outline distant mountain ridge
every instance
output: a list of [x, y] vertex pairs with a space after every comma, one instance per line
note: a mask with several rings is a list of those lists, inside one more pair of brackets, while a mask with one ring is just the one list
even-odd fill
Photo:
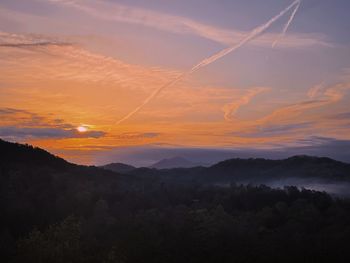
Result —
[[316, 178], [324, 180], [350, 180], [350, 164], [345, 163], [325, 157], [318, 157], [301, 155], [279, 160], [272, 160], [259, 158], [255, 159], [231, 159], [220, 162], [208, 168], [205, 172], [206, 176], [221, 176], [234, 178], [237, 180], [247, 180], [247, 179], [259, 181], [271, 178], [269, 179], [279, 180], [287, 178], [304, 178], [302, 179]]
[[206, 164], [200, 163], [196, 163], [182, 157], [178, 157], [180, 156], [176, 157], [175, 157], [163, 159], [157, 162], [150, 166], [150, 168], [160, 169], [164, 169], [183, 168], [189, 168], [201, 166], [207, 166]]
[[131, 171], [137, 168], [135, 167], [127, 164], [119, 163], [111, 163], [106, 165], [100, 166], [100, 167], [104, 169], [120, 173], [126, 173]]
[[[138, 184], [145, 180], [157, 180], [164, 183], [186, 183], [209, 184], [246, 183], [265, 184], [275, 181], [280, 181], [281, 184], [290, 185], [294, 183], [288, 179], [305, 180], [319, 182], [350, 182], [350, 164], [337, 161], [326, 157], [296, 156], [285, 159], [277, 160], [261, 159], [231, 159], [223, 161], [209, 167], [205, 167], [199, 166], [183, 158], [173, 158], [164, 160], [149, 168], [136, 168], [127, 164], [116, 163], [100, 167], [77, 165], [70, 163], [59, 157], [53, 155], [42, 149], [22, 144], [7, 142], [0, 139], [0, 169], [21, 169], [24, 171], [31, 170], [27, 167], [48, 168], [52, 170], [72, 172], [72, 174], [91, 175], [101, 176], [102, 175], [111, 176], [118, 175], [118, 178], [124, 178], [119, 182], [128, 188], [131, 184]], [[191, 166], [187, 168], [169, 168], [167, 167], [185, 166]]]

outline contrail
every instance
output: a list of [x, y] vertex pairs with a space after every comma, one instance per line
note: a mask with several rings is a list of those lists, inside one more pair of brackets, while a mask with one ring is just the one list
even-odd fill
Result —
[[300, 0], [295, 0], [294, 2], [264, 24], [255, 28], [245, 37], [238, 43], [233, 46], [226, 48], [215, 54], [209, 57], [202, 60], [202, 61], [195, 65], [188, 71], [181, 74], [173, 80], [157, 89], [148, 97], [137, 107], [117, 122], [116, 121], [116, 125], [118, 125], [131, 117], [139, 111], [146, 105], [163, 90], [177, 83], [182, 80], [187, 76], [212, 63], [221, 58], [238, 49], [265, 31], [275, 22], [284, 15], [291, 9], [295, 6], [300, 4]]
[[276, 39], [273, 43], [272, 45], [273, 49], [277, 44], [280, 39], [284, 37], [289, 27], [294, 19], [297, 12], [301, 4], [301, 0], [299, 0], [299, 2], [293, 11], [288, 21], [284, 27], [282, 32]]

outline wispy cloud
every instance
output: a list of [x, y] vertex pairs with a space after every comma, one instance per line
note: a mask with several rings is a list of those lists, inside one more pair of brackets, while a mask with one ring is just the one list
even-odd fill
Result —
[[291, 133], [295, 134], [299, 132], [304, 132], [305, 130], [313, 127], [313, 123], [311, 122], [304, 122], [300, 123], [293, 123], [283, 124], [263, 125], [255, 127], [253, 130], [246, 130], [242, 132], [236, 132], [230, 133], [231, 135], [240, 137], [255, 138], [272, 137], [279, 136], [283, 136], [290, 135]]
[[[46, 1], [74, 8], [98, 19], [103, 20], [127, 23], [150, 27], [160, 30], [181, 34], [190, 34], [195, 35], [226, 45], [231, 45], [237, 42], [250, 32], [243, 32], [245, 31], [226, 29], [213, 26], [184, 17], [166, 14], [147, 9], [103, 1], [89, 0], [85, 1], [63, 0], [44, 0]], [[279, 39], [279, 46], [283, 48], [302, 48], [316, 46], [322, 46], [329, 47], [333, 45], [323, 36], [319, 34], [291, 34], [283, 39]], [[278, 34], [271, 33], [252, 41], [253, 46], [270, 47], [272, 42], [278, 38]]]
[[[0, 32], [0, 50], [2, 58], [3, 75], [1, 80], [12, 79], [18, 79], [18, 75], [23, 72], [22, 79], [43, 80], [65, 80], [99, 84], [102, 85], [118, 85], [119, 89], [123, 87], [129, 91], [136, 89], [140, 90], [147, 89], [160, 85], [168, 79], [173, 77], [178, 73], [174, 71], [155, 67], [149, 68], [127, 63], [112, 57], [106, 56], [91, 52], [83, 48], [59, 39], [50, 38], [42, 35], [22, 34], [13, 34], [4, 32]], [[16, 71], [14, 71], [13, 65], [16, 65]], [[35, 74], [31, 73], [27, 74], [35, 70]], [[9, 71], [5, 74], [8, 69]], [[11, 66], [5, 67], [7, 65]]]
[[[340, 121], [347, 120], [348, 112], [330, 115], [325, 115], [322, 111], [332, 106], [339, 104], [344, 98], [350, 88], [350, 83], [340, 83], [326, 87], [322, 85], [318, 85], [310, 89], [307, 93], [307, 97], [312, 97], [312, 99], [306, 99], [295, 103], [280, 107], [260, 118], [252, 120], [244, 120], [237, 118], [235, 120], [235, 131], [227, 133], [240, 138], [264, 139], [264, 143], [279, 139], [282, 141], [294, 140], [300, 136], [307, 134], [316, 134], [314, 133], [339, 135], [344, 134], [339, 132], [348, 124]], [[322, 112], [318, 114], [313, 114], [314, 111]]]
[[318, 84], [314, 86], [309, 89], [307, 94], [310, 99], [312, 99], [318, 96], [321, 91], [324, 87], [324, 83], [319, 83], [321, 84]]
[[102, 137], [107, 133], [100, 131], [89, 131], [82, 133], [79, 132], [75, 129], [46, 128], [42, 127], [38, 128], [27, 127], [5, 126], [0, 126], [0, 136], [5, 139], [20, 141], [31, 139], [57, 139], [80, 138], [98, 138]]
[[330, 119], [341, 120], [350, 120], [350, 112], [340, 112], [342, 113], [333, 114], [329, 116]]
[[152, 92], [143, 102], [115, 123], [118, 125], [127, 120], [133, 116], [137, 113], [150, 102], [159, 94], [164, 90], [173, 86], [199, 70], [230, 54], [231, 53], [235, 52], [263, 33], [273, 25], [277, 21], [282, 17], [292, 8], [300, 3], [300, 0], [295, 0], [294, 2], [285, 8], [280, 12], [265, 23], [262, 24], [251, 30], [249, 34], [244, 37], [237, 43], [211, 55], [203, 59], [196, 64], [195, 64], [188, 70], [179, 75], [175, 78], [160, 87]]
[[[315, 89], [312, 89], [311, 95], [312, 95], [314, 99], [306, 100], [286, 106], [285, 106], [274, 111], [270, 114], [266, 116], [258, 121], [265, 123], [265, 122], [282, 120], [286, 121], [296, 117], [305, 112], [309, 110], [323, 107], [334, 104], [342, 100], [345, 95], [346, 91], [350, 89], [350, 83], [340, 83], [329, 87], [325, 89], [323, 93], [318, 94], [320, 88], [317, 88], [317, 92], [315, 92]], [[309, 92], [308, 96], [310, 96], [310, 90]]]
[[233, 117], [241, 106], [248, 104], [254, 97], [263, 92], [270, 90], [269, 88], [260, 87], [258, 88], [254, 88], [250, 90], [244, 95], [236, 100], [228, 104], [224, 105], [223, 109], [224, 113], [224, 116], [225, 120], [230, 121], [234, 118]]
[[[0, 50], [3, 57], [2, 65], [3, 73], [2, 80], [9, 83], [28, 82], [38, 83], [51, 81], [58, 83], [75, 82], [74, 87], [66, 90], [64, 86], [60, 86], [58, 92], [65, 94], [64, 102], [72, 100], [68, 94], [76, 93], [75, 90], [80, 90], [79, 86], [84, 85], [79, 97], [84, 99], [84, 103], [88, 104], [90, 100], [85, 97], [88, 93], [85, 85], [93, 85], [95, 93], [95, 85], [102, 87], [108, 87], [107, 92], [104, 96], [103, 107], [109, 106], [109, 110], [124, 112], [151, 92], [156, 90], [170, 79], [176, 77], [179, 73], [173, 70], [158, 68], [153, 68], [129, 64], [114, 58], [93, 53], [76, 45], [50, 45], [46, 46], [34, 45], [51, 38], [43, 35], [16, 35], [3, 32], [0, 36], [0, 43], [14, 43], [22, 48], [4, 47]], [[231, 100], [243, 106], [246, 95], [241, 95], [242, 91], [233, 86], [228, 88], [204, 86], [196, 87], [189, 83], [180, 83], [173, 88], [163, 93], [160, 100], [149, 106], [142, 116], [155, 120], [182, 117], [190, 117], [194, 114], [200, 119], [199, 113], [206, 119], [210, 115], [215, 115], [220, 118], [220, 112], [223, 104], [227, 104]], [[49, 99], [44, 96], [48, 91], [51, 97], [55, 94], [46, 89], [39, 89], [34, 84], [33, 95], [27, 93], [33, 89], [17, 90], [16, 92], [23, 92], [12, 97], [22, 96], [39, 98], [43, 101]], [[253, 88], [253, 92], [249, 89], [248, 96], [262, 92], [266, 88]], [[95, 107], [99, 101], [95, 101], [95, 96], [90, 99]], [[58, 38], [53, 43], [66, 43]], [[170, 112], [165, 105], [172, 105]], [[22, 45], [28, 43], [35, 44], [31, 46]], [[63, 101], [60, 96], [58, 100]]]
[[[92, 133], [78, 134], [74, 128], [80, 124], [77, 120], [82, 114], [80, 109], [74, 109], [66, 116], [58, 115], [48, 117], [24, 110], [11, 108], [11, 101], [2, 100], [2, 105], [8, 106], [0, 110], [2, 135], [10, 139], [10, 134], [20, 140], [82, 138], [101, 138], [106, 145], [112, 142], [119, 145], [143, 144], [150, 141], [167, 142], [178, 142], [179, 134], [187, 133], [182, 138], [184, 145], [209, 145], [215, 139], [215, 145], [246, 145], [277, 142], [293, 138], [310, 129], [318, 130], [317, 126], [303, 124], [311, 121], [307, 117], [309, 111], [336, 104], [342, 100], [349, 86], [346, 82], [327, 87], [325, 85], [308, 91], [308, 97], [304, 100], [278, 108], [264, 117], [251, 120], [244, 120], [234, 117], [240, 107], [248, 105], [254, 97], [266, 91], [266, 88], [247, 88], [244, 94], [243, 89], [215, 87], [194, 87], [192, 83], [181, 83], [161, 94], [161, 98], [150, 105], [136, 121], [124, 127], [122, 131], [114, 128], [105, 135], [100, 127]], [[45, 111], [49, 111], [51, 107], [42, 95], [46, 93], [53, 95], [54, 85], [49, 83], [57, 83], [57, 89], [66, 96], [62, 104], [57, 105], [61, 111], [65, 105], [75, 105], [80, 98], [87, 108], [100, 106], [99, 113], [104, 119], [107, 126], [112, 127], [113, 120], [144, 99], [148, 94], [179, 74], [177, 71], [160, 68], [152, 68], [130, 64], [114, 58], [93, 53], [74, 44], [66, 45], [36, 45], [36, 43], [68, 43], [59, 39], [52, 39], [44, 35], [15, 35], [3, 32], [1, 35], [2, 43], [13, 43], [22, 47], [4, 46], [0, 47], [2, 59], [1, 66], [2, 74], [1, 79], [2, 83], [17, 84], [24, 81], [32, 81], [32, 87], [25, 82], [26, 89], [9, 90], [9, 92], [28, 92], [32, 90], [37, 101], [46, 107]], [[239, 127], [236, 139], [225, 134], [232, 126]], [[236, 122], [218, 124], [222, 119], [223, 104], [226, 118]], [[91, 98], [86, 97], [88, 84], [94, 87]], [[109, 87], [102, 92], [96, 92], [96, 87], [102, 88]], [[45, 83], [45, 87], [38, 88], [37, 83]], [[157, 126], [148, 127], [150, 121]], [[28, 96], [22, 98], [28, 103]], [[110, 107], [106, 116], [106, 107]], [[41, 108], [37, 107], [38, 112], [42, 112]], [[80, 95], [68, 97], [75, 93]], [[96, 100], [96, 96], [104, 98]], [[15, 94], [11, 99], [18, 98]], [[238, 138], [240, 132], [243, 138]], [[202, 121], [206, 125], [199, 125]], [[333, 127], [340, 125], [334, 123]], [[251, 106], [256, 110], [256, 105]], [[71, 120], [72, 115], [75, 121]], [[67, 121], [57, 119], [67, 119]]]
[[158, 137], [160, 134], [161, 133], [151, 132], [140, 133], [136, 132], [128, 132], [130, 133], [126, 133], [118, 134], [114, 135], [114, 138], [117, 139], [129, 140], [142, 139], [150, 139]]
[[0, 31], [0, 47], [15, 47], [22, 48], [20, 47], [26, 48], [35, 47], [56, 46], [69, 46], [72, 44], [53, 37], [49, 37], [41, 35], [35, 34], [28, 34], [24, 35], [18, 34], [12, 34]]

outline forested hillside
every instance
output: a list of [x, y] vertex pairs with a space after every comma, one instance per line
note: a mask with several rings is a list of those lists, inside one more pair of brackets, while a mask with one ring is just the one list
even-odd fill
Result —
[[[273, 189], [266, 186], [241, 185], [233, 183], [228, 187], [220, 187], [206, 183], [201, 184], [197, 177], [202, 173], [205, 179], [212, 174], [204, 174], [205, 168], [175, 169], [164, 178], [151, 169], [138, 169], [137, 173], [120, 174], [94, 167], [79, 166], [71, 164], [40, 149], [1, 141], [0, 184], [0, 207], [1, 211], [0, 224], [0, 247], [2, 262], [350, 262], [350, 253], [348, 246], [350, 239], [350, 201], [343, 199], [337, 199], [325, 193], [307, 190], [299, 190], [295, 187], [289, 186], [282, 189]], [[177, 173], [180, 178], [190, 174], [191, 180], [174, 180], [172, 176]], [[226, 162], [218, 165], [225, 166]]]

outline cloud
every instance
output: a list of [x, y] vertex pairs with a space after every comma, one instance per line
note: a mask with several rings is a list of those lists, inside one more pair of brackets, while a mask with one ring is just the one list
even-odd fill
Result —
[[118, 125], [127, 120], [137, 113], [150, 102], [160, 93], [164, 90], [175, 85], [189, 76], [202, 68], [207, 66], [224, 57], [236, 51], [240, 48], [244, 46], [257, 37], [262, 34], [268, 29], [277, 21], [287, 13], [293, 6], [297, 5], [297, 8], [300, 4], [300, 0], [295, 0], [292, 4], [288, 6], [275, 16], [265, 23], [255, 28], [248, 34], [237, 43], [211, 55], [205, 58], [196, 64], [192, 66], [189, 70], [182, 73], [175, 78], [152, 92], [144, 101], [122, 118], [115, 123]]
[[0, 31], [0, 47], [26, 48], [35, 47], [56, 46], [69, 46], [73, 44], [66, 42], [65, 42], [53, 37], [49, 37], [37, 34], [28, 34], [24, 35], [16, 34], [12, 34]]
[[[46, 0], [46, 1], [74, 8], [89, 15], [101, 20], [120, 22], [139, 25], [150, 27], [160, 30], [181, 34], [189, 34], [201, 37], [226, 45], [231, 45], [242, 39], [248, 32], [237, 30], [231, 30], [208, 25], [198, 21], [184, 17], [166, 14], [147, 9], [103, 1], [89, 0], [85, 1], [63, 0]], [[279, 41], [279, 46], [285, 48], [302, 48], [316, 46], [329, 47], [333, 45], [327, 41], [325, 37], [319, 34], [292, 34]], [[278, 37], [278, 34], [268, 34], [252, 42], [254, 46], [270, 47], [272, 42]]]
[[[8, 106], [14, 103], [18, 104], [18, 100], [22, 99], [21, 105], [27, 105], [31, 98], [33, 103], [38, 103], [54, 111], [61, 110], [57, 105], [64, 103], [66, 109], [74, 105], [79, 105], [80, 109], [73, 109], [71, 115], [83, 111], [88, 111], [97, 116], [96, 109], [100, 111], [99, 115], [103, 114], [102, 110], [108, 108], [109, 116], [101, 116], [106, 119], [113, 115], [115, 119], [123, 114], [155, 89], [174, 77], [178, 72], [174, 70], [170, 70], [157, 67], [149, 67], [132, 64], [107, 56], [94, 53], [75, 45], [25, 45], [32, 42], [37, 43], [45, 40], [46, 36], [40, 36], [33, 41], [33, 35], [16, 35], [15, 40], [11, 33], [2, 33], [0, 37], [0, 42], [13, 43], [22, 47], [16, 48], [5, 46], [0, 48], [0, 55], [2, 59], [0, 64], [2, 81], [7, 86], [3, 90], [8, 92]], [[19, 86], [25, 84], [26, 89], [14, 89], [10, 86]], [[96, 93], [96, 86], [105, 92]], [[109, 120], [110, 124], [115, 120]], [[51, 108], [57, 106], [55, 110]], [[99, 99], [95, 100], [97, 95]]]
[[[68, 105], [66, 102], [75, 98], [70, 94], [75, 94], [80, 90], [79, 97], [72, 102], [77, 105], [77, 100], [82, 100], [84, 104], [102, 107], [109, 107], [108, 111], [113, 112], [114, 116], [119, 116], [136, 104], [143, 100], [148, 95], [178, 75], [177, 71], [153, 67], [151, 68], [126, 63], [114, 58], [93, 53], [75, 45], [67, 46], [40, 46], [24, 47], [20, 49], [2, 48], [3, 63], [9, 62], [9, 66], [3, 65], [3, 80], [18, 85], [18, 82], [33, 83], [34, 88], [10, 90], [11, 93], [17, 92], [10, 98], [25, 97], [27, 101], [30, 96], [42, 102], [47, 101], [54, 101], [53, 105], [59, 100]], [[230, 99], [238, 100], [239, 93], [237, 88], [207, 87], [202, 86], [198, 87], [182, 82], [160, 95], [160, 99], [149, 105], [142, 115], [154, 120], [184, 116], [191, 117], [195, 115], [201, 119], [208, 118], [208, 114], [220, 118], [220, 112], [223, 104], [227, 104]], [[3, 33], [0, 37], [4, 42], [25, 43], [45, 41], [48, 37], [41, 35], [35, 35], [35, 41], [32, 35], [13, 35], [9, 33]], [[96, 84], [101, 88], [109, 88], [98, 95], [100, 99], [96, 101]], [[44, 81], [51, 89], [38, 89], [36, 84]], [[54, 96], [53, 88], [57, 85], [57, 95], [64, 94], [64, 98]], [[67, 82], [75, 84], [73, 88], [66, 88]], [[260, 88], [255, 90], [258, 94]], [[27, 48], [31, 52], [25, 52]], [[91, 98], [89, 93], [94, 94]], [[91, 90], [86, 89], [91, 86]], [[115, 122], [111, 119], [111, 124]], [[104, 104], [99, 105], [100, 101]], [[7, 40], [12, 38], [16, 40]]]
[[329, 115], [329, 119], [344, 120], [350, 120], [350, 112], [344, 112], [340, 113], [334, 114], [330, 116]]
[[[121, 87], [125, 86], [129, 89], [142, 88], [160, 85], [170, 78], [173, 78], [178, 72], [155, 67], [149, 68], [126, 63], [120, 60], [107, 56], [101, 55], [91, 52], [76, 45], [70, 44], [58, 39], [51, 39], [45, 35], [22, 34], [13, 34], [4, 32], [0, 32], [0, 50], [2, 58], [2, 63], [17, 66], [16, 72], [27, 74], [31, 70], [35, 70], [35, 74], [21, 76], [36, 80], [51, 80], [69, 80], [92, 83], [105, 84], [117, 84]], [[13, 70], [7, 74], [3, 74], [3, 79], [13, 76]], [[12, 48], [20, 46], [21, 50]], [[17, 75], [14, 78], [18, 81]], [[8, 70], [12, 69], [9, 65]]]
[[31, 114], [27, 111], [18, 109], [10, 108], [0, 108], [0, 115], [3, 117], [9, 115], [11, 115], [20, 113]]
[[[10, 99], [3, 99], [3, 105], [15, 105], [20, 108], [29, 106], [37, 112], [46, 112], [44, 115], [18, 109], [6, 108], [0, 109], [0, 126], [6, 128], [22, 128], [22, 138], [60, 138], [77, 138], [82, 135], [71, 133], [80, 124], [77, 120], [83, 115], [93, 119], [92, 123], [107, 125], [111, 124], [115, 118], [141, 101], [151, 92], [170, 78], [176, 76], [179, 72], [158, 68], [151, 68], [129, 64], [114, 58], [93, 53], [74, 45], [59, 45], [35, 46], [18, 48], [1, 47], [2, 62], [9, 63], [10, 67], [2, 66], [2, 81], [18, 88], [7, 91], [17, 93]], [[200, 146], [212, 144], [216, 146], [239, 145], [256, 145], [263, 142], [267, 144], [295, 138], [304, 129], [310, 129], [306, 126], [292, 127], [300, 123], [309, 122], [307, 115], [308, 111], [332, 105], [342, 100], [349, 85], [344, 83], [318, 89], [311, 99], [307, 99], [281, 107], [264, 117], [252, 121], [233, 118], [238, 121], [229, 123], [217, 122], [222, 119], [222, 106], [226, 105], [226, 116], [231, 119], [241, 107], [248, 104], [259, 92], [259, 88], [248, 89], [246, 95], [236, 88], [206, 87], [188, 86], [192, 83], [180, 83], [175, 89], [162, 93], [159, 99], [150, 105], [127, 129], [128, 133], [121, 133], [127, 128], [117, 129], [111, 128], [113, 136], [110, 131], [101, 144], [115, 143], [120, 145], [141, 144], [152, 140], [167, 143], [177, 143], [181, 140], [184, 145], [195, 145]], [[25, 43], [46, 41], [49, 37], [41, 35], [33, 42], [33, 35], [15, 35]], [[65, 94], [64, 100], [46, 100], [46, 93], [55, 96], [55, 87], [59, 94]], [[242, 138], [233, 138], [225, 134], [235, 128], [241, 129]], [[260, 109], [267, 109], [264, 105], [252, 105], [253, 110]], [[33, 100], [28, 105], [29, 97], [29, 91], [33, 93]], [[61, 112], [66, 111], [60, 115], [56, 114], [49, 116], [47, 112]], [[84, 136], [98, 137], [102, 134], [84, 134]], [[89, 85], [91, 88], [91, 98], [87, 98]], [[156, 130], [157, 133], [146, 134], [148, 130]], [[75, 106], [79, 103], [86, 106], [79, 108]], [[22, 99], [23, 103], [16, 103], [17, 99]], [[280, 138], [284, 134], [288, 134], [288, 138]], [[64, 130], [55, 132], [46, 129]], [[10, 39], [10, 34], [2, 36]], [[152, 128], [147, 127], [152, 120]], [[336, 124], [330, 128], [336, 128], [340, 126]], [[313, 128], [318, 131], [317, 123]], [[45, 83], [39, 88], [38, 83]], [[38, 132], [33, 129], [44, 129]], [[59, 111], [53, 110], [52, 105]], [[20, 44], [19, 40], [13, 41]], [[67, 123], [64, 119], [71, 120]], [[62, 144], [69, 145], [66, 141]], [[13, 82], [7, 80], [11, 78]]]
[[[0, 108], [0, 126], [10, 126], [19, 124], [24, 127], [44, 127], [49, 125], [52, 121], [46, 117], [42, 116], [38, 114], [27, 110], [12, 108]], [[66, 123], [62, 120], [60, 122], [54, 121], [53, 125], [57, 128], [67, 129], [74, 128], [74, 126], [70, 124]]]
[[263, 127], [260, 128], [261, 132], [269, 134], [277, 134], [289, 132], [312, 126], [312, 123], [296, 123], [296, 124], [278, 125], [274, 125]]
[[102, 137], [107, 133], [100, 131], [89, 131], [82, 133], [80, 133], [75, 129], [47, 128], [43, 127], [37, 128], [27, 127], [5, 126], [0, 126], [0, 136], [5, 139], [12, 139], [22, 141], [26, 139], [57, 139], [80, 138], [98, 138]]
[[345, 95], [345, 92], [350, 89], [350, 83], [341, 83], [329, 87], [324, 90], [323, 94], [318, 94], [318, 89], [316, 93], [313, 90], [313, 95], [318, 97], [311, 100], [307, 100], [292, 104], [278, 109], [274, 111], [270, 114], [258, 120], [257, 122], [262, 123], [267, 123], [267, 122], [283, 120], [285, 121], [292, 118], [295, 118], [309, 110], [319, 108], [337, 103], [342, 100]]
[[149, 132], [142, 133], [132, 132], [128, 132], [130, 133], [125, 133], [119, 134], [112, 136], [116, 139], [128, 140], [143, 139], [149, 139], [158, 137], [160, 134], [161, 133]]
[[310, 88], [307, 94], [310, 99], [312, 99], [318, 96], [321, 91], [324, 87], [324, 83], [320, 83], [320, 84], [314, 86]]
[[257, 88], [244, 89], [235, 87], [203, 86], [188, 86], [183, 84], [167, 90], [160, 94], [157, 100], [150, 104], [139, 114], [139, 118], [143, 120], [149, 120], [156, 124], [158, 121], [167, 122], [174, 127], [178, 122], [183, 123], [189, 122], [190, 123], [198, 123], [202, 121], [207, 122], [222, 120], [223, 105], [226, 105], [233, 101], [240, 101], [243, 96], [248, 92]]
[[36, 47], [45, 46], [49, 46], [53, 45], [58, 46], [70, 45], [71, 44], [58, 43], [46, 42], [43, 42], [39, 43], [27, 43], [9, 44], [0, 44], [0, 47], [8, 47], [21, 48]]
[[[74, 45], [61, 45], [35, 46], [29, 47], [23, 46], [20, 50], [7, 47], [2, 47], [1, 53], [2, 57], [2, 81], [9, 83], [16, 83], [24, 81], [38, 83], [38, 81], [54, 81], [53, 83], [68, 81], [81, 82], [90, 86], [109, 87], [103, 98], [103, 105], [96, 105], [95, 95], [90, 98], [85, 86], [74, 85], [74, 89], [61, 87], [56, 91], [67, 96], [81, 89], [81, 95], [76, 100], [84, 100], [85, 105], [105, 106], [109, 104], [114, 116], [121, 116], [131, 108], [160, 87], [170, 79], [174, 79], [180, 72], [159, 68], [150, 68], [126, 63], [120, 60], [110, 57], [96, 54]], [[184, 95], [182, 99], [175, 96], [169, 99], [169, 103], [174, 105], [172, 114], [179, 116], [185, 112], [189, 114], [198, 112], [206, 112], [215, 108], [215, 112], [220, 113], [220, 107], [224, 112], [225, 120], [231, 120], [239, 108], [246, 104], [257, 95], [263, 92], [265, 88], [254, 88], [240, 98], [236, 96], [236, 90], [232, 89], [231, 96], [223, 89], [219, 89], [214, 93], [206, 88], [196, 89], [180, 83], [173, 92], [183, 89]], [[293, 118], [308, 110], [322, 107], [340, 101], [349, 85], [345, 83], [326, 88], [316, 86], [307, 93], [313, 98], [285, 106], [260, 119], [254, 121], [253, 125], [260, 125], [266, 122], [271, 122]], [[22, 44], [47, 42], [51, 38], [43, 35], [20, 35], [1, 32], [0, 37], [0, 43], [7, 43]], [[42, 98], [41, 102], [45, 100], [45, 96], [53, 96], [53, 92], [43, 88], [40, 92], [35, 93], [36, 98]], [[146, 111], [159, 112], [154, 117], [168, 115], [159, 110], [155, 111], [153, 106], [149, 106]], [[202, 105], [196, 105], [196, 99], [204, 93], [206, 98]], [[222, 99], [221, 106], [217, 107], [216, 103], [221, 96], [225, 94], [226, 98]], [[17, 89], [16, 92], [28, 92], [32, 89]], [[53, 43], [66, 43], [58, 39], [54, 39]], [[188, 104], [181, 109], [175, 105]], [[226, 103], [230, 97], [235, 99], [230, 103]], [[200, 111], [193, 107], [203, 107]], [[159, 106], [160, 101], [154, 103]], [[40, 55], [34, 52], [39, 51]], [[216, 118], [220, 117], [216, 114]]]
[[306, 131], [304, 130], [310, 128], [314, 125], [313, 124], [312, 122], [305, 122], [301, 123], [296, 123], [282, 124], [264, 125], [255, 127], [252, 131], [247, 130], [242, 132], [235, 132], [231, 133], [231, 135], [240, 137], [255, 138], [282, 136], [284, 136], [288, 135], [292, 133], [295, 135], [296, 133], [302, 131], [300, 132]]
[[228, 104], [224, 105], [223, 109], [224, 113], [224, 116], [225, 120], [230, 121], [232, 120], [232, 118], [236, 113], [241, 106], [248, 104], [251, 100], [253, 98], [259, 94], [263, 92], [265, 92], [269, 90], [270, 89], [266, 88], [260, 87], [262, 88], [254, 88], [250, 90], [244, 95], [238, 99]]
[[348, 113], [344, 113], [322, 116], [323, 112], [315, 115], [315, 110], [320, 111], [324, 108], [339, 104], [343, 100], [346, 93], [350, 88], [350, 83], [339, 83], [325, 88], [322, 84], [318, 85], [309, 90], [307, 96], [310, 97], [310, 92], [312, 98], [277, 108], [270, 113], [260, 118], [249, 120], [244, 120], [237, 118], [232, 122], [234, 131], [226, 131], [227, 136], [232, 135], [241, 140], [249, 139], [248, 143], [284, 143], [306, 134], [312, 134], [319, 132], [322, 134], [341, 135], [348, 124], [340, 123], [339, 120], [346, 120]]
[[99, 138], [106, 135], [104, 131], [90, 130], [89, 129], [85, 132], [78, 132], [75, 125], [70, 124], [61, 119], [51, 119], [23, 109], [7, 108], [0, 108], [0, 136], [5, 139], [21, 141], [29, 139], [57, 139], [80, 138]]

